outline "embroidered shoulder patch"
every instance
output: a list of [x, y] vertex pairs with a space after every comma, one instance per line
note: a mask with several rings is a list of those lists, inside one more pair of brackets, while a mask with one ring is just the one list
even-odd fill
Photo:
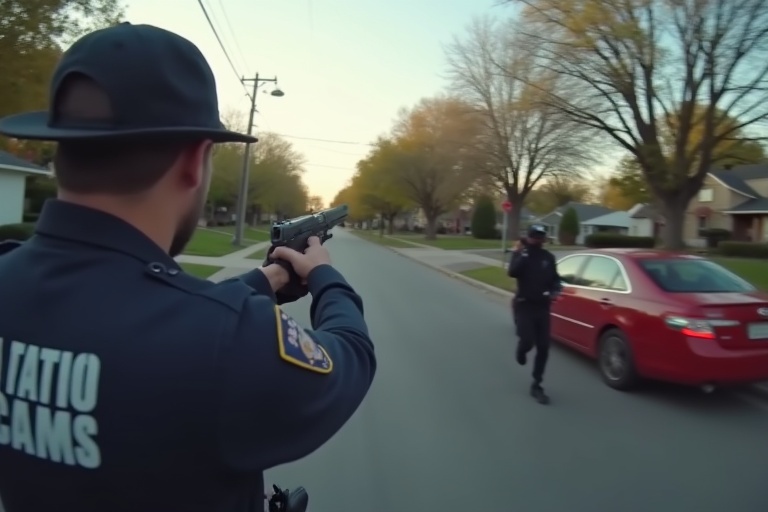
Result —
[[275, 311], [277, 327], [277, 334], [280, 356], [284, 361], [308, 370], [323, 374], [330, 374], [333, 368], [333, 363], [325, 349], [318, 344], [305, 329], [300, 326], [288, 315], [275, 304]]

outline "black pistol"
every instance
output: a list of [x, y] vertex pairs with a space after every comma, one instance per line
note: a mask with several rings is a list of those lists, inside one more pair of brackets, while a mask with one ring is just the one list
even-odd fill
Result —
[[348, 208], [346, 204], [273, 224], [271, 231], [271, 245], [263, 266], [275, 263], [280, 265], [290, 273], [290, 282], [276, 294], [279, 304], [295, 301], [306, 295], [308, 291], [289, 263], [279, 260], [272, 260], [270, 257], [275, 248], [283, 246], [303, 253], [308, 246], [308, 239], [313, 236], [317, 236], [322, 243], [332, 238], [331, 229], [343, 222], [348, 217]]

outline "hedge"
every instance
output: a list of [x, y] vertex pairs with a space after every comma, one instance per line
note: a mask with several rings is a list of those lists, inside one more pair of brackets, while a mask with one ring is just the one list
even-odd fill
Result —
[[757, 258], [768, 259], [768, 244], [764, 243], [743, 242], [723, 241], [718, 244], [718, 253], [724, 256], [750, 258]]
[[591, 248], [653, 248], [655, 245], [655, 239], [651, 237], [631, 236], [612, 233], [597, 233], [586, 236], [585, 245]]
[[21, 224], [16, 224], [0, 225], [0, 242], [11, 240], [24, 241], [30, 238], [34, 232], [35, 224], [23, 223]]

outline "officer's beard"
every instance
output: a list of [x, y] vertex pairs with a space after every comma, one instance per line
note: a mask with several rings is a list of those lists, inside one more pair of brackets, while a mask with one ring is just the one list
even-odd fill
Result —
[[184, 249], [191, 239], [204, 212], [209, 188], [212, 171], [212, 165], [210, 155], [208, 155], [203, 173], [204, 173], [204, 182], [198, 190], [195, 198], [189, 211], [184, 214], [178, 225], [170, 246], [169, 255], [174, 258], [182, 253]]

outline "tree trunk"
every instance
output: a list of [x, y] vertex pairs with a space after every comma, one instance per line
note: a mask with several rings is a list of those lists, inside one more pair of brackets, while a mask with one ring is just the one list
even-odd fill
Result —
[[397, 215], [396, 213], [394, 214], [390, 214], [387, 219], [388, 225], [387, 227], [388, 231], [387, 231], [389, 235], [393, 235], [394, 233], [394, 222]]
[[513, 245], [514, 245], [514, 241], [519, 239], [520, 235], [520, 230], [521, 224], [520, 220], [522, 207], [520, 206], [515, 206], [513, 202], [513, 207], [508, 216], [508, 220], [507, 241]]
[[430, 240], [435, 240], [437, 237], [437, 215], [428, 215], [426, 219], [427, 223], [425, 230], [425, 239]]
[[661, 231], [661, 236], [664, 248], [671, 250], [680, 250], [685, 248], [685, 242], [683, 237], [685, 216], [688, 203], [674, 199], [670, 200], [664, 200], [662, 206], [662, 211], [665, 223]]

